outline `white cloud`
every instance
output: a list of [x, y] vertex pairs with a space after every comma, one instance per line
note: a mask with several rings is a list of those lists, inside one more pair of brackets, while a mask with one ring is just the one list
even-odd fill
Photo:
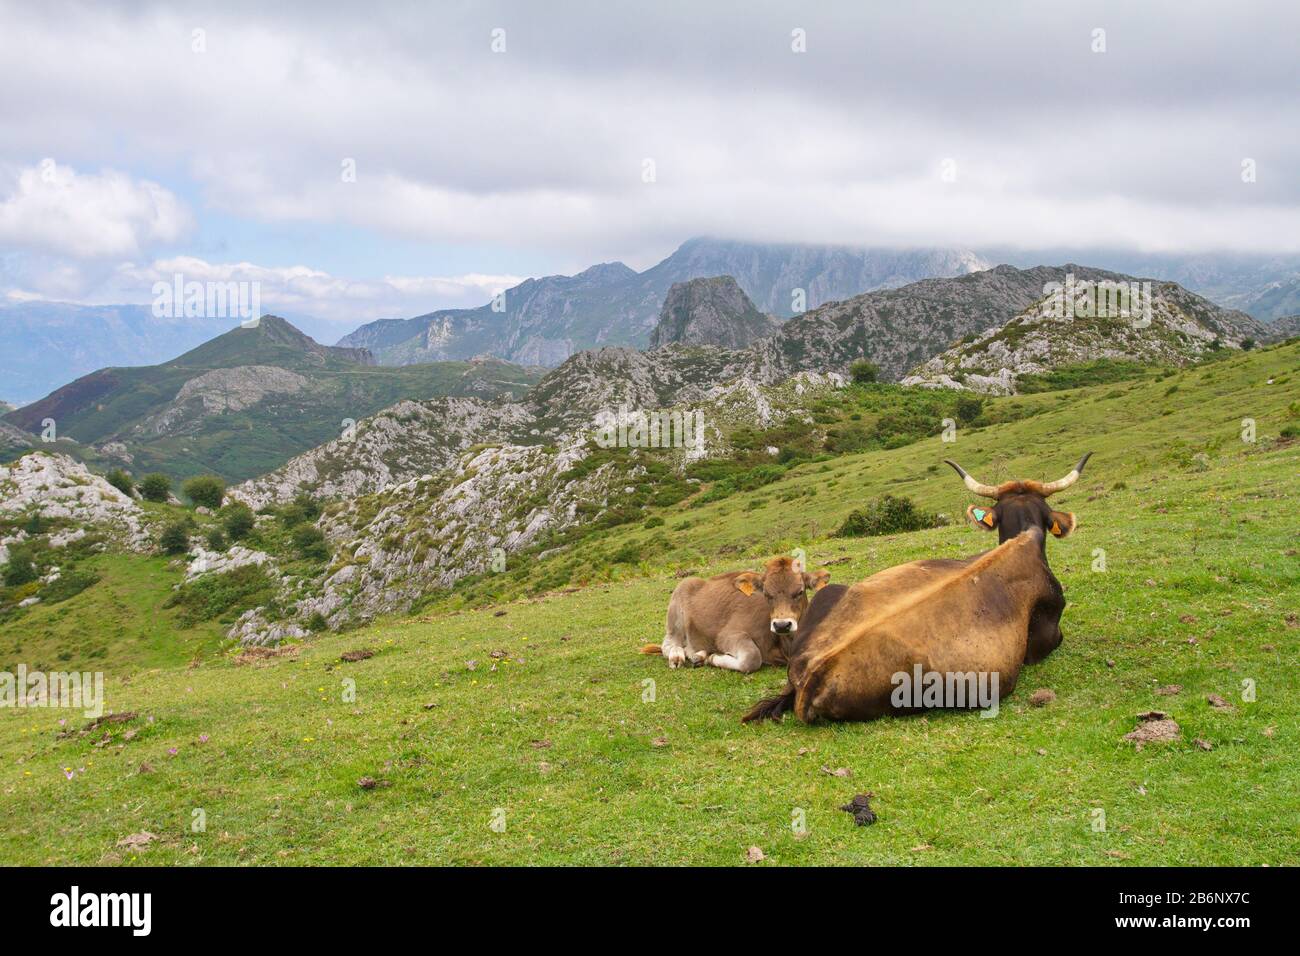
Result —
[[[575, 265], [619, 257], [641, 267], [694, 233], [818, 242], [1264, 250], [1300, 250], [1300, 179], [1294, 43], [1300, 12], [1293, 2], [1262, 3], [1247, 15], [1226, 15], [1209, 4], [1008, 3], [997, 17], [962, 2], [910, 5], [731, 3], [615, 5], [448, 3], [431, 12], [377, 5], [360, 18], [350, 9], [239, 6], [181, 15], [163, 7], [13, 7], [0, 38], [0, 89], [29, 90], [30, 107], [6, 116], [0, 160], [25, 163], [48, 153], [126, 168], [170, 168], [192, 178], [214, 210], [271, 230], [285, 223], [330, 225], [423, 242], [526, 247]], [[947, 156], [957, 160], [957, 182], [941, 183], [936, 167]], [[791, 53], [790, 30], [807, 28], [808, 53]], [[490, 52], [490, 29], [507, 29], [507, 53]], [[1108, 52], [1091, 53], [1092, 29], [1107, 28]], [[1247, 157], [1258, 163], [1257, 181], [1243, 184], [1239, 165]], [[641, 182], [642, 160], [656, 160], [657, 182]], [[357, 182], [342, 182], [340, 164], [355, 159]], [[123, 245], [110, 229], [86, 242]], [[193, 51], [193, 29], [204, 29], [204, 53]]]
[[183, 203], [165, 188], [146, 180], [136, 180], [123, 173], [109, 169], [97, 174], [83, 174], [47, 158], [34, 165], [0, 176], [0, 243], [25, 249], [35, 249], [82, 259], [134, 256], [150, 246], [179, 240], [193, 224]]
[[139, 303], [151, 301], [154, 282], [173, 283], [177, 275], [185, 282], [257, 282], [263, 311], [305, 314], [331, 322], [354, 324], [379, 317], [406, 317], [442, 308], [477, 307], [487, 303], [495, 293], [524, 281], [520, 276], [472, 274], [460, 276], [386, 276], [380, 279], [358, 280], [336, 276], [307, 266], [267, 267], [248, 262], [216, 263], [195, 257], [184, 256], [155, 260], [146, 265], [122, 264], [107, 282], [87, 297], [102, 303]]

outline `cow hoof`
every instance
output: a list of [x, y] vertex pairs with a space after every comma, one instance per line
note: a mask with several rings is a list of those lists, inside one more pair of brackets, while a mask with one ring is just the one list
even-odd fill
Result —
[[694, 666], [701, 666], [710, 662], [711, 655], [708, 654], [702, 651], [697, 651], [691, 655], [691, 661]]
[[685, 652], [680, 649], [674, 649], [667, 654], [668, 666], [673, 669], [680, 667], [685, 661]]

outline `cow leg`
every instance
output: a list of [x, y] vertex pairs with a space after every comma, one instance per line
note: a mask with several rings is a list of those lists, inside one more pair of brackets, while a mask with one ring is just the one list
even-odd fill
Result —
[[714, 653], [708, 657], [708, 663], [713, 666], [745, 673], [751, 673], [758, 670], [763, 665], [762, 655], [756, 644], [749, 637], [719, 643], [730, 647], [730, 653]]
[[680, 636], [668, 631], [665, 635], [662, 644], [662, 654], [666, 658], [670, 669], [679, 667], [686, 661], [686, 650]]

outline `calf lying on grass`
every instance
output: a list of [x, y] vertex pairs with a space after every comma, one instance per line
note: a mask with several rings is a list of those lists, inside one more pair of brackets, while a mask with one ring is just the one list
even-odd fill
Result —
[[823, 588], [829, 580], [829, 571], [804, 572], [792, 558], [780, 556], [769, 561], [762, 573], [748, 571], [727, 573], [708, 579], [693, 577], [682, 580], [673, 591], [667, 614], [666, 631], [662, 645], [648, 644], [641, 649], [642, 654], [662, 653], [673, 669], [685, 663], [704, 664], [749, 673], [757, 670], [765, 663], [785, 665], [798, 631], [799, 622], [808, 606], [806, 591]]

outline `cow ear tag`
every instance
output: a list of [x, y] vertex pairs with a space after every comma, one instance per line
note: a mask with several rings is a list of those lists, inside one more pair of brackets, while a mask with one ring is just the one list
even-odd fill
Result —
[[1052, 525], [1050, 531], [1055, 536], [1060, 536], [1061, 530], [1058, 520], [1053, 519]]
[[979, 508], [975, 508], [972, 512], [977, 521], [981, 522], [989, 527], [993, 527], [994, 521], [993, 512]]
[[752, 595], [755, 590], [753, 584], [746, 580], [747, 581], [741, 581], [737, 583], [737, 587], [746, 595]]

